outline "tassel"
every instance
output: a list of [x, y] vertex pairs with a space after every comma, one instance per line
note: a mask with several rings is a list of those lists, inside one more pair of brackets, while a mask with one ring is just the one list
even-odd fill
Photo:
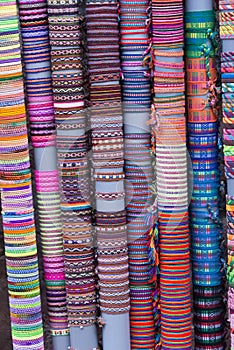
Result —
[[[158, 207], [157, 192], [157, 188], [156, 177], [149, 188], [149, 189], [154, 199], [153, 203], [149, 209], [145, 219], [146, 224], [149, 228], [148, 233], [148, 250], [149, 272], [149, 282], [152, 286], [152, 304], [154, 321], [155, 333], [155, 343], [154, 350], [161, 350], [162, 343], [161, 342], [160, 324], [161, 322], [160, 299], [159, 278], [160, 271], [159, 270], [159, 253], [158, 242], [159, 238], [158, 234]], [[158, 130], [159, 124], [159, 117], [157, 113], [154, 105], [152, 105], [151, 110], [151, 118], [147, 124], [152, 126], [152, 136], [151, 140], [152, 144], [152, 150], [155, 154], [155, 146], [156, 134]], [[155, 164], [155, 157], [153, 162]]]
[[[157, 196], [155, 196], [155, 200], [149, 211], [148, 215], [146, 217], [146, 223], [150, 225], [150, 228], [148, 232], [149, 239], [148, 244], [148, 250], [149, 272], [149, 281], [153, 286], [152, 300], [153, 312], [155, 327], [155, 349], [160, 350], [162, 345], [160, 340], [161, 336], [160, 331], [160, 294], [158, 278], [159, 276], [159, 264], [158, 241], [158, 233], [157, 210]], [[151, 189], [154, 195], [156, 191], [156, 186], [152, 185]]]

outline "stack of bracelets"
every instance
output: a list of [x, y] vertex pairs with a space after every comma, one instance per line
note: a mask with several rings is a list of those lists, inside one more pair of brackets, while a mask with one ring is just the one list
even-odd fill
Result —
[[[70, 329], [71, 347], [76, 349], [76, 327], [86, 327], [93, 326], [96, 321], [96, 294], [95, 287], [92, 220], [92, 215], [90, 199], [90, 192], [88, 158], [88, 138], [85, 131], [86, 123], [87, 77], [87, 65], [85, 51], [83, 2], [79, 0], [48, 0], [48, 7], [51, 53], [55, 119], [57, 127], [57, 143], [58, 165], [60, 173], [61, 191], [61, 203], [65, 268], [67, 298], [68, 318]], [[85, 348], [84, 343], [80, 347]]]
[[217, 124], [217, 113], [215, 108], [217, 99], [215, 86], [216, 80], [215, 55], [215, 14], [212, 9], [210, 11], [186, 12], [185, 20], [186, 36], [185, 40], [186, 46], [187, 99], [188, 121], [188, 144], [193, 170], [193, 191], [190, 206], [190, 220], [192, 239], [192, 260], [193, 276], [194, 308], [195, 346], [195, 350], [223, 350], [223, 308], [222, 301], [220, 239], [221, 228], [218, 220], [219, 212], [218, 194], [219, 188], [218, 157], [217, 135], [218, 131]]
[[186, 147], [185, 94], [183, 52], [183, 42], [184, 38], [183, 27], [183, 0], [152, 0], [152, 27], [154, 94], [152, 113], [156, 143], [156, 162], [159, 230], [160, 276], [161, 331], [161, 337], [162, 349], [177, 349], [190, 350], [192, 346], [191, 311], [190, 290], [191, 286], [190, 275], [189, 235], [188, 218], [187, 156]]
[[0, 183], [2, 207], [2, 213], [5, 249], [11, 322], [13, 345], [14, 349], [44, 350], [39, 278], [33, 204], [28, 144], [23, 84], [17, 9], [15, 1], [1, 0], [0, 29], [1, 54], [0, 67], [0, 172]]
[[[62, 234], [59, 185], [59, 181], [56, 160], [56, 141], [53, 106], [53, 96], [50, 63], [49, 30], [48, 30], [46, 1], [28, 0], [19, 0], [19, 10], [23, 48], [23, 53], [25, 72], [25, 81], [27, 96], [27, 108], [30, 121], [31, 131], [31, 139], [34, 149], [35, 163], [36, 167], [35, 174], [37, 201], [39, 217], [39, 223], [42, 246], [44, 272], [44, 276], [47, 292], [47, 300], [50, 325], [52, 335], [68, 334], [66, 298]], [[40, 156], [37, 152], [37, 148], [41, 148], [38, 152], [46, 152], [49, 148], [53, 150], [54, 156], [54, 169], [46, 170], [42, 169], [42, 161]], [[49, 162], [47, 167], [51, 167], [51, 162]]]
[[147, 10], [149, 6], [149, 0], [120, 0], [120, 33], [122, 82], [122, 94], [124, 114], [125, 164], [126, 186], [126, 201], [128, 232], [130, 298], [131, 302], [130, 317], [131, 341], [131, 349], [142, 349], [153, 350], [158, 342], [159, 313], [158, 304], [157, 266], [157, 253], [156, 249], [157, 229], [155, 222], [155, 214], [152, 209], [153, 199], [151, 188], [154, 176], [153, 172], [151, 150], [151, 140], [150, 129], [147, 125], [150, 115], [151, 93], [150, 89], [149, 68], [143, 65], [144, 54], [147, 50], [149, 45], [148, 28], [148, 15]]
[[[88, 53], [88, 57], [90, 80], [90, 111], [92, 135], [92, 160], [95, 194], [96, 218], [96, 226], [98, 257], [99, 297], [101, 311], [104, 322], [109, 327], [109, 332], [115, 331], [111, 328], [112, 321], [108, 318], [108, 314], [115, 316], [117, 323], [119, 314], [126, 314], [126, 319], [129, 320], [129, 281], [126, 223], [124, 179], [123, 167], [124, 163], [123, 144], [123, 122], [121, 101], [120, 74], [118, 17], [117, 4], [116, 0], [99, 1], [95, 0], [88, 0], [86, 6]], [[125, 343], [123, 349], [129, 349], [129, 337], [125, 336], [129, 326], [124, 324], [112, 324], [112, 327], [117, 327], [123, 330], [122, 335]], [[105, 337], [105, 325], [103, 336], [103, 349], [109, 349], [111, 345]], [[118, 339], [111, 349], [117, 349]]]
[[227, 276], [229, 287], [228, 295], [229, 317], [231, 332], [231, 350], [234, 350], [234, 274], [233, 270], [234, 260], [234, 247], [233, 243], [234, 239], [234, 161], [234, 110], [233, 104], [234, 90], [234, 51], [233, 47], [234, 41], [234, 0], [219, 0], [220, 18], [220, 37], [222, 41], [221, 68], [222, 84], [222, 99], [223, 121], [223, 136], [224, 150], [225, 172], [227, 180], [227, 198], [226, 202], [227, 218], [228, 257], [227, 264]]

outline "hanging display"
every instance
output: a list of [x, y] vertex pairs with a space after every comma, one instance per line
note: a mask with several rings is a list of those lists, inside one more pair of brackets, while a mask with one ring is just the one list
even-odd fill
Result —
[[234, 350], [233, 255], [234, 170], [233, 153], [233, 106], [234, 0], [22, 0], [14, 1], [0, 0], [0, 191], [3, 234], [12, 340], [10, 345], [1, 339], [2, 350], [67, 350]]

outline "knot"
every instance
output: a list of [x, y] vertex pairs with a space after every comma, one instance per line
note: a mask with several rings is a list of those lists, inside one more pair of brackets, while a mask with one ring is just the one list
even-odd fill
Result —
[[143, 54], [143, 64], [144, 66], [148, 65], [151, 70], [153, 67], [153, 55], [152, 46], [152, 42], [150, 42], [147, 48]]
[[146, 50], [144, 51], [143, 56], [147, 55], [151, 50], [152, 48], [152, 42], [150, 42]]
[[147, 72], [145, 70], [144, 75], [144, 76], [148, 78], [149, 80], [151, 78], [153, 73]]
[[215, 107], [217, 103], [218, 98], [217, 94], [218, 95], [216, 87], [213, 81], [209, 81], [209, 87], [210, 97], [209, 99], [210, 105], [213, 109]]
[[151, 53], [147, 54], [143, 59], [143, 66], [147, 66], [147, 64], [150, 69], [154, 68], [153, 67], [153, 58]]
[[207, 37], [210, 38], [212, 34], [213, 34], [212, 29], [208, 28], [207, 31]]
[[217, 89], [215, 84], [211, 79], [208, 83], [210, 93], [211, 92], [217, 94]]
[[150, 17], [151, 17], [151, 13], [152, 11], [151, 6], [148, 6], [146, 9], [146, 14]]
[[100, 328], [104, 328], [102, 327], [106, 324], [105, 323], [104, 319], [100, 316], [101, 317], [98, 317], [97, 321]]
[[211, 48], [206, 45], [207, 44], [202, 44], [202, 46], [201, 44], [199, 48], [201, 51], [202, 55], [206, 56], [204, 57], [209, 57], [211, 52]]
[[212, 29], [208, 28], [210, 29], [207, 29], [207, 38], [210, 39], [214, 47], [218, 46], [217, 45], [216, 36], [217, 36], [217, 32], [215, 30], [213, 33]]
[[203, 55], [205, 58], [205, 62], [207, 75], [209, 79], [211, 78], [210, 65], [211, 48], [212, 47], [210, 47], [205, 44], [203, 44], [199, 47], [201, 51], [201, 56]]
[[147, 18], [145, 21], [145, 24], [147, 28], [149, 28], [151, 24], [151, 18]]
[[162, 345], [162, 341], [160, 340], [159, 340], [161, 336], [160, 333], [157, 338], [156, 336], [156, 341], [155, 350], [161, 350]]

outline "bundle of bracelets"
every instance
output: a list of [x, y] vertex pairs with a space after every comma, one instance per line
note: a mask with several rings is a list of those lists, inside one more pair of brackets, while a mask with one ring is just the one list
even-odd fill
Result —
[[65, 283], [62, 232], [60, 203], [59, 180], [57, 166], [56, 141], [53, 102], [52, 80], [51, 76], [50, 59], [49, 32], [47, 18], [47, 4], [45, 0], [19, 0], [19, 11], [23, 49], [23, 53], [25, 77], [25, 86], [27, 94], [27, 108], [30, 122], [31, 132], [31, 140], [34, 148], [35, 164], [35, 173], [36, 191], [43, 259], [44, 276], [47, 294], [47, 302], [51, 333], [54, 336], [64, 335], [67, 339], [55, 339], [53, 336], [53, 345], [55, 350], [67, 348], [69, 345], [69, 333], [67, 321], [67, 305]]
[[144, 57], [149, 46], [149, 0], [120, 0], [120, 37], [122, 84], [122, 95], [124, 114], [125, 166], [126, 184], [125, 182], [126, 196], [127, 223], [130, 282], [130, 300], [131, 304], [130, 315], [131, 339], [131, 349], [142, 349], [153, 350], [160, 341], [159, 330], [159, 291], [157, 271], [158, 270], [156, 213], [154, 203], [154, 195], [152, 191], [154, 175], [152, 163], [150, 128], [148, 124], [150, 117], [151, 93], [149, 67], [144, 64]]
[[88, 0], [86, 4], [88, 56], [90, 83], [90, 117], [92, 136], [92, 164], [94, 179], [94, 189], [96, 213], [96, 222], [95, 222], [97, 242], [99, 292], [100, 311], [101, 311], [100, 325], [104, 325], [103, 332], [103, 349], [130, 350], [129, 321], [129, 280], [126, 223], [124, 177], [123, 168], [124, 162], [123, 155], [123, 123], [121, 99], [120, 76], [118, 13], [117, 0]]
[[231, 350], [234, 350], [234, 277], [233, 268], [234, 260], [233, 255], [234, 249], [233, 245], [234, 235], [234, 222], [233, 218], [234, 214], [234, 109], [233, 105], [234, 89], [234, 51], [233, 47], [234, 41], [234, 0], [219, 0], [219, 6], [220, 12], [219, 16], [220, 32], [220, 37], [222, 41], [221, 66], [222, 88], [222, 101], [223, 123], [223, 134], [225, 171], [227, 182], [227, 197], [226, 201], [227, 219], [227, 238], [228, 242], [227, 277], [229, 289], [228, 292], [228, 300], [229, 316], [231, 335]]
[[215, 50], [216, 46], [215, 31], [215, 14], [212, 9], [205, 11], [194, 11], [188, 1], [186, 10], [185, 21], [186, 35], [185, 39], [186, 49], [187, 104], [188, 120], [188, 144], [192, 167], [193, 191], [190, 206], [190, 216], [193, 276], [195, 346], [195, 350], [224, 350], [223, 337], [223, 313], [221, 259], [220, 245], [221, 241], [221, 228], [219, 220], [219, 182], [218, 159], [218, 143], [217, 139], [218, 133], [216, 103], [217, 105], [216, 82], [216, 73]]
[[189, 233], [188, 220], [188, 195], [187, 172], [186, 134], [185, 109], [185, 94], [183, 48], [184, 41], [183, 18], [183, 0], [152, 0], [152, 47], [151, 52], [154, 84], [153, 89], [154, 93], [152, 111], [153, 134], [156, 142], [156, 165], [158, 208], [159, 234], [160, 276], [161, 333], [161, 349], [171, 349], [190, 350], [192, 346], [192, 334], [190, 290], [191, 286], [190, 273]]
[[13, 348], [20, 349], [43, 350], [44, 346], [41, 307], [37, 250], [35, 229], [29, 156], [23, 86], [19, 31], [18, 24], [17, 9], [15, 1], [9, 1], [1, 0], [0, 27], [1, 56], [0, 65], [0, 185], [6, 261], [12, 336]]
[[88, 158], [88, 137], [85, 131], [87, 121], [86, 104], [88, 91], [87, 86], [87, 66], [86, 49], [84, 33], [85, 27], [84, 2], [79, 0], [48, 0], [48, 10], [50, 38], [55, 119], [57, 128], [57, 144], [58, 166], [60, 175], [61, 195], [61, 211], [65, 268], [65, 277], [67, 297], [68, 321], [70, 333], [71, 348], [88, 350], [97, 348], [96, 323], [96, 305], [95, 272], [93, 245], [92, 214], [91, 209]]

